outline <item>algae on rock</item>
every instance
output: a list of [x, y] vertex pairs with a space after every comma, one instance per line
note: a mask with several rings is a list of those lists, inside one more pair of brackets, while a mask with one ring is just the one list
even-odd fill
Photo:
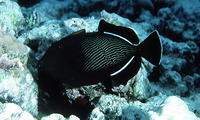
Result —
[[31, 73], [27, 67], [27, 63], [29, 58], [30, 49], [26, 46], [21, 43], [17, 42], [16, 38], [15, 37], [11, 35], [7, 35], [0, 32], [0, 83], [0, 99], [2, 103], [12, 102], [18, 104], [24, 110], [31, 113], [32, 115], [36, 116], [38, 113], [37, 104], [37, 100], [38, 90], [37, 85], [34, 80]]
[[5, 32], [6, 32], [12, 35], [16, 35], [17, 37], [18, 31], [20, 31], [23, 27], [24, 22], [25, 24], [25, 19], [21, 11], [20, 7], [15, 1], [9, 0], [1, 0], [0, 3], [0, 23], [1, 27], [3, 26], [5, 30]]

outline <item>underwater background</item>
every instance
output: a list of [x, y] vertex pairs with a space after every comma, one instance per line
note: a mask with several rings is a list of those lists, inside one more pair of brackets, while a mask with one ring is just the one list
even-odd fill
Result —
[[[81, 119], [98, 120], [165, 120], [171, 119], [176, 120], [200, 120], [200, 54], [199, 50], [200, 42], [200, 0], [29, 0], [0, 0], [0, 120], [8, 119], [15, 120], [22, 119], [37, 120], [77, 120]], [[38, 66], [37, 64], [51, 44], [79, 30], [84, 29], [88, 32], [97, 32], [99, 21], [103, 19], [113, 25], [128, 27], [134, 29], [142, 42], [152, 31], [157, 30], [159, 33], [163, 48], [163, 52], [161, 64], [155, 67], [144, 58], [139, 72], [124, 85], [112, 87], [112, 92], [107, 92], [105, 86], [100, 83], [92, 85], [75, 88], [70, 88], [65, 84], [59, 84], [47, 77], [48, 81], [40, 82], [38, 75]]]

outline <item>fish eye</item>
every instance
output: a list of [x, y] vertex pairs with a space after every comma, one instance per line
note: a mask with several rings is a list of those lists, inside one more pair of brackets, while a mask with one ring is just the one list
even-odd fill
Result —
[[60, 45], [57, 47], [60, 49], [63, 47]]
[[57, 48], [55, 49], [63, 49], [63, 46], [59, 44], [59, 45], [54, 46]]

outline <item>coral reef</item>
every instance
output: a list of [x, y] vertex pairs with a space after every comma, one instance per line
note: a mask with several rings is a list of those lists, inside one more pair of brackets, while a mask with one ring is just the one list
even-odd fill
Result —
[[[200, 119], [200, 59], [200, 54], [199, 50], [200, 42], [200, 0], [194, 0], [123, 0], [90, 0], [86, 1], [80, 0], [35, 0], [31, 2], [20, 0], [0, 0], [0, 119], [40, 119], [44, 120], [53, 119], [67, 119], [71, 120], [88, 119], [94, 120], [117, 119], [128, 119], [126, 120], [140, 119], [144, 120], [149, 119], [155, 120], [162, 119]], [[144, 59], [138, 74], [128, 81], [126, 85], [114, 86], [111, 93], [107, 92], [105, 88], [101, 83], [89, 86], [85, 86], [78, 88], [71, 88], [65, 84], [60, 84], [50, 80], [41, 84], [37, 72], [37, 62], [45, 53], [51, 44], [79, 30], [84, 29], [88, 32], [97, 32], [98, 23], [102, 19], [112, 24], [131, 28], [135, 30], [141, 41], [143, 40], [155, 29], [159, 31], [163, 47], [163, 54], [161, 63], [157, 68]]]
[[127, 99], [122, 98], [112, 95], [103, 95], [101, 97], [96, 105], [96, 108], [94, 109], [93, 110], [90, 117], [91, 120], [93, 119], [97, 120], [101, 119], [104, 120], [108, 119], [112, 120], [119, 119], [125, 119], [129, 120], [134, 119], [143, 119], [145, 115], [145, 112], [140, 108], [139, 107], [140, 101], [138, 104], [136, 101], [135, 106], [133, 102], [129, 103], [125, 100]]
[[4, 34], [0, 32], [0, 56], [1, 54], [0, 61], [0, 90], [1, 95], [0, 96], [1, 102], [12, 102], [17, 104], [21, 107], [26, 111], [32, 113], [35, 117], [38, 113], [37, 100], [38, 90], [37, 85], [34, 80], [30, 71], [27, 67], [28, 57], [29, 59], [29, 54], [31, 50], [25, 45], [21, 43], [17, 42], [17, 40], [14, 36], [10, 35]]
[[0, 119], [4, 120], [7, 119], [15, 119], [20, 120], [24, 119], [35, 120], [35, 118], [29, 113], [25, 111], [23, 111], [21, 107], [16, 104], [12, 103], [3, 103], [5, 104], [0, 104], [0, 114], [1, 112], [0, 117]]
[[169, 97], [161, 104], [156, 112], [150, 111], [148, 113], [149, 115], [151, 120], [171, 119], [175, 119], [186, 120], [191, 119], [195, 120], [199, 120], [200, 118], [197, 118], [195, 115], [195, 114], [190, 111], [189, 111], [188, 107], [184, 101], [183, 101], [179, 98], [175, 96], [171, 96]]
[[[189, 110], [187, 105], [184, 101], [179, 98], [175, 96], [171, 96], [162, 98], [156, 97], [150, 101], [149, 101], [145, 103], [141, 103], [140, 101], [128, 102], [123, 98], [118, 97], [110, 95], [105, 96], [103, 95], [100, 99], [96, 105], [96, 107], [92, 112], [90, 118], [91, 120], [95, 120], [104, 119], [102, 120], [108, 119], [112, 120], [119, 119], [133, 120], [137, 119], [146, 120], [150, 119], [151, 120], [163, 120], [174, 119], [189, 120], [187, 119], [199, 120], [200, 118], [196, 117], [194, 113]], [[149, 107], [150, 105], [153, 109], [149, 111], [146, 107]]]
[[17, 37], [18, 32], [23, 29], [23, 24], [25, 23], [25, 19], [21, 11], [20, 7], [16, 2], [8, 0], [1, 0], [0, 3], [1, 4], [0, 7], [0, 25], [1, 25], [0, 27], [3, 27], [4, 32], [6, 32], [12, 35], [16, 35]]

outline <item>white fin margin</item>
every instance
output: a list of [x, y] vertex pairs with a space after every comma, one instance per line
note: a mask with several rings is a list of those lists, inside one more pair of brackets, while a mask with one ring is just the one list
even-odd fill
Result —
[[156, 32], [158, 36], [160, 42], [161, 48], [161, 55], [160, 59], [159, 64], [160, 65], [163, 53], [163, 49], [162, 42], [159, 32], [156, 30], [155, 30], [149, 34], [147, 38], [154, 32]]
[[123, 37], [119, 35], [112, 33], [108, 32], [104, 32], [104, 34], [107, 34], [120, 38], [125, 41], [132, 45], [134, 44], [130, 42], [130, 41]]
[[157, 33], [160, 41], [161, 49], [161, 57], [159, 62], [159, 66], [160, 65], [162, 57], [163, 51], [162, 41], [160, 35], [157, 30], [155, 30]]
[[134, 55], [124, 66], [117, 71], [111, 74], [110, 75], [110, 76], [114, 76], [118, 74], [126, 68], [132, 61], [135, 57]]

